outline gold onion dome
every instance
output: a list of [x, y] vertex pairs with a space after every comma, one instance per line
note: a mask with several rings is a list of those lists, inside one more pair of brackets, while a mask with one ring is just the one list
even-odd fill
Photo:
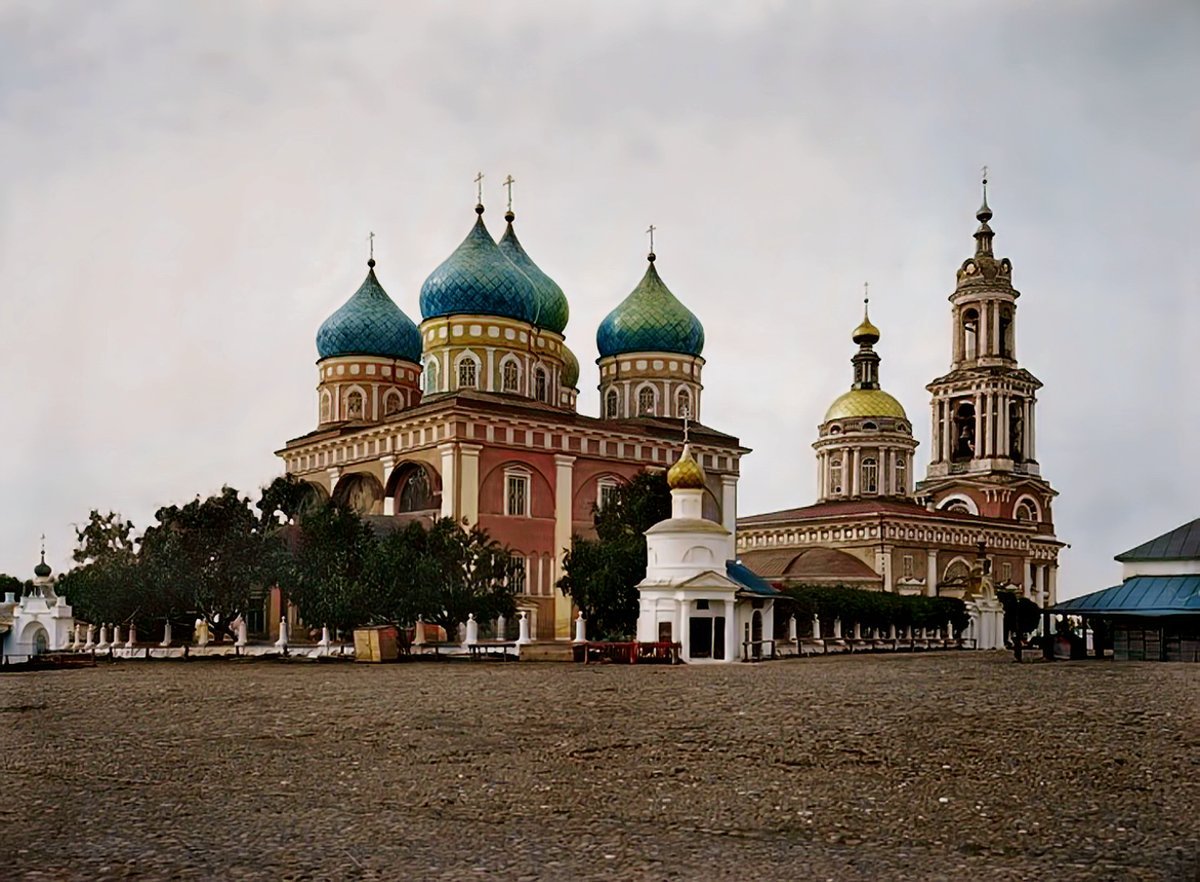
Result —
[[869, 344], [873, 345], [879, 341], [881, 335], [880, 331], [870, 320], [865, 310], [864, 317], [862, 322], [854, 330], [852, 336], [853, 342], [860, 344]]
[[880, 389], [853, 389], [838, 397], [831, 405], [825, 415], [825, 422], [836, 419], [867, 417], [891, 417], [907, 420], [907, 416], [902, 406], [894, 397]]
[[689, 443], [685, 444], [679, 460], [671, 466], [667, 473], [668, 486], [673, 490], [696, 489], [704, 489], [706, 485], [706, 476], [702, 467], [692, 454]]

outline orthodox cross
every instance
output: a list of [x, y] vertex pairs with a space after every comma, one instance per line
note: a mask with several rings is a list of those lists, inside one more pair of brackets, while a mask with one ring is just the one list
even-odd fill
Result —
[[647, 233], [649, 234], [650, 252], [653, 253], [654, 251], [654, 234], [656, 227], [652, 224], [648, 227]]
[[369, 241], [369, 256], [373, 261], [373, 242], [375, 235], [372, 230], [372, 232], [370, 232], [368, 237]]
[[865, 308], [869, 306], [869, 282], [864, 282], [864, 304]]
[[43, 532], [41, 535], [41, 552], [44, 559], [45, 545], [45, 535]]
[[682, 408], [683, 432], [683, 440], [685, 445], [689, 442], [690, 422], [690, 408], [686, 406]]
[[982, 168], [982, 182], [984, 198], [986, 201], [986, 190], [988, 182], [988, 166], [984, 165]]
[[510, 173], [503, 182], [503, 184], [507, 190], [507, 209], [510, 213], [512, 210], [512, 186], [515, 180]]
[[474, 181], [477, 185], [477, 203], [482, 205], [482, 181], [484, 176], [481, 170], [474, 179]]

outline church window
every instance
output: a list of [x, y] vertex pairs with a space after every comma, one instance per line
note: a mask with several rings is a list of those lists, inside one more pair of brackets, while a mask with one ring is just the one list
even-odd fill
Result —
[[691, 417], [692, 413], [690, 392], [686, 389], [681, 389], [678, 394], [677, 399], [677, 409], [676, 414], [678, 418]]
[[974, 405], [968, 402], [961, 402], [955, 410], [954, 425], [954, 445], [951, 460], [958, 461], [969, 460], [975, 456], [975, 410]]
[[519, 391], [519, 371], [518, 366], [515, 360], [507, 360], [502, 367], [502, 375], [503, 391], [515, 393]]
[[400, 395], [393, 390], [386, 395], [385, 400], [385, 415], [391, 415], [399, 412], [402, 408], [402, 403]]
[[1035, 507], [1029, 501], [1024, 500], [1017, 505], [1015, 514], [1017, 521], [1034, 522], [1039, 520]]
[[331, 413], [332, 399], [327, 390], [321, 394], [320, 403], [320, 421], [323, 423], [331, 421]]
[[903, 555], [902, 566], [902, 579], [910, 579], [914, 578], [914, 562], [912, 554]]
[[356, 391], [351, 391], [347, 397], [347, 419], [363, 419], [364, 400], [362, 392]]
[[1006, 584], [1011, 582], [1012, 572], [1012, 566], [1011, 562], [1005, 562], [1001, 564], [1000, 572], [1001, 576], [1001, 582]]
[[710, 604], [709, 600], [705, 599], [698, 599], [696, 602], [696, 610], [701, 611], [705, 610], [709, 610]]
[[529, 502], [530, 477], [528, 473], [517, 471], [508, 471], [506, 475], [506, 514], [510, 516], [528, 516]]
[[610, 389], [606, 395], [606, 417], [610, 419], [617, 419], [619, 408], [619, 397], [616, 389]]
[[615, 501], [618, 490], [618, 485], [615, 481], [609, 480], [601, 480], [598, 485], [597, 507], [602, 510], [606, 509]]
[[895, 471], [895, 495], [905, 495], [907, 492], [907, 466], [905, 457], [901, 456], [896, 460]]
[[862, 424], [862, 429], [865, 431], [873, 431], [878, 428], [876, 423], [868, 421]]
[[842, 494], [842, 464], [840, 458], [834, 458], [830, 464], [830, 474], [831, 494]]
[[468, 356], [461, 359], [458, 365], [458, 384], [459, 388], [475, 388], [477, 384], [477, 365], [474, 359]]
[[524, 556], [518, 553], [511, 556], [510, 577], [510, 582], [515, 588], [517, 592], [523, 594], [528, 593], [528, 571], [527, 562]]
[[1003, 308], [1000, 314], [999, 323], [999, 333], [1000, 337], [999, 344], [1001, 357], [1008, 358], [1013, 358], [1012, 319], [1012, 311], [1007, 308]]
[[651, 387], [647, 386], [640, 389], [638, 393], [638, 403], [639, 415], [648, 415], [652, 416], [656, 414], [656, 395], [655, 390]]
[[535, 372], [535, 398], [540, 401], [546, 401], [547, 397], [547, 373], [544, 368], [538, 367]]
[[953, 585], [964, 585], [968, 582], [970, 575], [970, 570], [967, 564], [961, 560], [956, 560], [947, 567], [944, 576], [943, 583]]
[[863, 459], [861, 466], [861, 481], [863, 493], [878, 493], [878, 467], [875, 459], [869, 457]]
[[425, 364], [424, 369], [425, 391], [428, 394], [436, 393], [439, 389], [439, 366], [436, 359], [430, 358]]
[[945, 504], [940, 508], [944, 511], [951, 512], [970, 513], [970, 509], [966, 502], [960, 499], [956, 499]]

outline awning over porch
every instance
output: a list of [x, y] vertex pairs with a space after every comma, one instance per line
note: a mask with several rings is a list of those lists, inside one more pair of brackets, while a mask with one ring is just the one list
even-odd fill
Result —
[[1052, 612], [1059, 614], [1107, 616], [1140, 616], [1155, 617], [1192, 614], [1200, 616], [1200, 575], [1177, 576], [1136, 576], [1125, 580], [1122, 584], [1060, 602], [1052, 608]]

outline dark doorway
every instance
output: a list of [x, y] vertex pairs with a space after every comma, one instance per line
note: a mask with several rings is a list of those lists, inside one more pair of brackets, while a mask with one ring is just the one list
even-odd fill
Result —
[[726, 659], [725, 632], [725, 617], [716, 617], [712, 620], [713, 642], [713, 658], [721, 660]]
[[689, 631], [690, 643], [689, 652], [691, 657], [700, 658], [721, 657], [713, 655], [713, 619], [706, 617], [690, 617], [689, 622]]

